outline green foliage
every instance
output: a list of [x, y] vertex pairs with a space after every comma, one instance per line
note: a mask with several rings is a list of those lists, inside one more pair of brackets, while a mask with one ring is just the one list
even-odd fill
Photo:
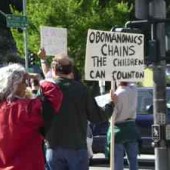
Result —
[[[29, 0], [27, 6], [27, 14], [29, 22], [28, 33], [28, 46], [31, 51], [37, 52], [40, 46], [40, 27], [41, 25], [67, 28], [68, 34], [68, 48], [69, 54], [73, 57], [78, 68], [83, 73], [85, 56], [86, 42], [87, 32], [89, 28], [93, 29], [104, 30], [109, 30], [116, 25], [123, 26], [128, 19], [130, 15], [132, 8], [127, 2], [116, 2], [116, 0], [111, 0], [107, 2], [105, 6], [101, 6], [99, 0], [43, 0], [39, 1], [35, 0]], [[23, 55], [23, 38], [21, 34], [18, 34], [15, 30], [14, 34], [20, 51]]]

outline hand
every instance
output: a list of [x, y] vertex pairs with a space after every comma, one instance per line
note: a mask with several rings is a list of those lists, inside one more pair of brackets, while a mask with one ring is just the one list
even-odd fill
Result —
[[114, 92], [113, 90], [110, 90], [110, 93], [112, 101], [115, 103], [118, 101], [118, 97]]
[[27, 99], [32, 99], [33, 98], [33, 94], [30, 87], [27, 87], [25, 91], [25, 96], [23, 96]]
[[45, 60], [46, 60], [47, 56], [46, 58], [46, 52], [44, 48], [41, 48], [38, 52], [37, 54], [40, 59]]

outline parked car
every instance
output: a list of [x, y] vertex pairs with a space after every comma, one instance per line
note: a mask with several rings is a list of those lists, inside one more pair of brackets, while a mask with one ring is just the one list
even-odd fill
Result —
[[[154, 149], [152, 146], [152, 141], [151, 126], [152, 126], [154, 121], [153, 120], [153, 88], [138, 88], [138, 99], [137, 116], [136, 123], [138, 127], [141, 136], [141, 140], [140, 153], [143, 154], [152, 154], [154, 153]], [[166, 103], [167, 101], [166, 107], [167, 105], [166, 114], [166, 119], [169, 124], [170, 120], [170, 109], [169, 105], [170, 101], [170, 88], [167, 88], [166, 93]]]
[[[141, 138], [140, 145], [140, 153], [143, 154], [152, 154], [154, 153], [154, 149], [152, 146], [151, 127], [153, 123], [153, 88], [149, 88], [143, 87], [142, 88], [138, 88], [138, 97], [137, 116], [136, 121], [140, 134]], [[109, 121], [107, 122], [90, 125], [92, 129], [93, 135], [93, 142], [92, 147], [93, 153], [104, 153], [107, 159], [110, 155], [110, 133], [109, 128], [110, 124]], [[170, 88], [167, 88], [166, 94], [167, 98], [167, 120], [169, 124], [170, 122]]]

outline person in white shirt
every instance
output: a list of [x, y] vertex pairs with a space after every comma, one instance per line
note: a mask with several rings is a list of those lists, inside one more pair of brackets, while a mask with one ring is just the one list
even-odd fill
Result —
[[[115, 105], [114, 116], [115, 114], [115, 124], [114, 128], [115, 142], [114, 157], [115, 163], [114, 161], [115, 170], [123, 170], [124, 166], [124, 157], [126, 153], [127, 155], [130, 170], [137, 170], [138, 168], [137, 156], [138, 152], [138, 143], [139, 135], [138, 130], [135, 124], [136, 115], [137, 101], [137, 90], [136, 86], [131, 84], [127, 82], [121, 82], [120, 81], [118, 87], [114, 93], [114, 97], [111, 99], [114, 101]], [[115, 101], [115, 97], [116, 95], [116, 99]]]

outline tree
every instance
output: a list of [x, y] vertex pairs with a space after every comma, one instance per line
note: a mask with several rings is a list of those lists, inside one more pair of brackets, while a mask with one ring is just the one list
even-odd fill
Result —
[[[105, 30], [110, 30], [112, 26], [116, 25], [120, 26], [124, 25], [126, 21], [131, 20], [135, 20], [134, 11], [134, 6], [135, 0], [61, 0], [63, 1], [57, 0], [41, 0], [40, 2], [36, 0], [29, 0], [27, 6], [27, 12], [29, 21], [29, 25], [28, 29], [29, 33], [29, 38], [28, 42], [30, 51], [36, 52], [39, 48], [40, 40], [39, 25], [45, 25], [59, 27], [64, 27], [68, 29], [68, 48], [70, 52], [70, 55], [74, 57], [76, 61], [76, 64], [82, 71], [84, 67], [84, 61], [86, 41], [87, 32], [88, 28], [91, 28]], [[15, 29], [13, 32], [20, 52], [22, 56], [24, 56], [23, 51], [23, 35], [18, 33]], [[170, 1], [166, 0], [167, 8], [167, 17], [170, 17]]]
[[[101, 5], [102, 0], [61, 0], [63, 1], [57, 0], [43, 0], [39, 1], [35, 0], [28, 0], [27, 10], [29, 25], [28, 31], [29, 33], [29, 49], [34, 52], [38, 51], [40, 42], [40, 34], [39, 29], [40, 25], [68, 28], [68, 48], [69, 54], [73, 57], [78, 68], [83, 73], [85, 56], [86, 42], [87, 32], [89, 28], [93, 29], [106, 30], [108, 31], [115, 25], [123, 26], [130, 16], [130, 13], [133, 7], [127, 3], [129, 2], [123, 3], [123, 1], [117, 2], [114, 0], [109, 0], [103, 5]], [[23, 43], [21, 35], [15, 34], [15, 35], [20, 51], [23, 51], [22, 46]]]

